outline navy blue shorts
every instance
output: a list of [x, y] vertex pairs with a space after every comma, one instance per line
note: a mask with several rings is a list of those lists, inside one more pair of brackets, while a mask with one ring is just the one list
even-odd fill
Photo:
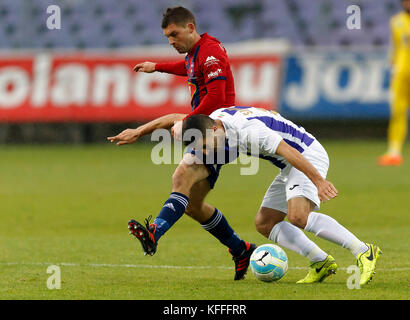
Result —
[[226, 144], [225, 148], [225, 152], [219, 160], [216, 153], [210, 156], [206, 156], [198, 153], [195, 149], [188, 149], [186, 153], [190, 153], [197, 156], [200, 159], [204, 159], [203, 163], [210, 173], [207, 179], [210, 185], [210, 188], [213, 189], [217, 180], [219, 176], [220, 171], [223, 165], [229, 163], [233, 161], [238, 157], [239, 153], [237, 148], [229, 148]]

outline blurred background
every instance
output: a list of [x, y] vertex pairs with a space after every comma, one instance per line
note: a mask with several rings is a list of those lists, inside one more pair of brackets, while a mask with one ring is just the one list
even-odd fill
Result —
[[[171, 112], [190, 112], [189, 93], [185, 78], [162, 74], [134, 74], [131, 68], [140, 61], [172, 61], [185, 58], [171, 49], [162, 33], [161, 18], [166, 8], [181, 5], [187, 7], [195, 14], [199, 31], [217, 37], [227, 48], [234, 73], [238, 105], [260, 106], [276, 109], [285, 116], [300, 123], [319, 136], [385, 138], [389, 111], [389, 71], [388, 54], [390, 17], [400, 11], [399, 0], [184, 0], [0, 0], [0, 143], [76, 143], [105, 142], [105, 137], [123, 129]], [[350, 14], [346, 11], [349, 5], [358, 5], [360, 9], [360, 29], [349, 29], [346, 24]], [[51, 4], [60, 8], [60, 29], [47, 28], [47, 19], [54, 13], [46, 11]]]

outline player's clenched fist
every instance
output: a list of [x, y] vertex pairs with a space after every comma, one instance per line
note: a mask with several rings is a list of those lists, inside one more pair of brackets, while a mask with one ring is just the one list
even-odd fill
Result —
[[147, 62], [143, 62], [136, 65], [133, 69], [136, 72], [140, 72], [151, 73], [155, 71], [155, 67], [156, 63], [145, 61]]
[[140, 136], [139, 130], [137, 129], [126, 129], [119, 134], [115, 136], [109, 137], [106, 139], [112, 142], [116, 142], [117, 145], [130, 144], [135, 142]]

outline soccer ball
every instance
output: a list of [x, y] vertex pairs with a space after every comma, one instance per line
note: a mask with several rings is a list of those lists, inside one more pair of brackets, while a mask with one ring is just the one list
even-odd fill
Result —
[[250, 263], [251, 269], [253, 273], [257, 279], [265, 282], [269, 282], [276, 281], [280, 279], [284, 276], [287, 271], [288, 267], [288, 259], [286, 254], [279, 246], [272, 244], [265, 244], [256, 248], [252, 254], [250, 259]]

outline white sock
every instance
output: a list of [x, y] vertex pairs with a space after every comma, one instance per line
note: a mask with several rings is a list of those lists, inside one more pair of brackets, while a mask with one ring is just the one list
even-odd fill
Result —
[[311, 262], [324, 261], [328, 255], [328, 254], [322, 250], [312, 241], [306, 236], [302, 230], [286, 221], [282, 221], [274, 226], [268, 238], [273, 241], [279, 245], [285, 248], [293, 251], [299, 254], [309, 258]]
[[308, 217], [307, 223], [304, 230], [314, 233], [315, 235], [339, 245], [345, 248], [350, 250], [353, 255], [357, 257], [359, 254], [369, 250], [365, 243], [361, 241], [348, 230], [340, 224], [334, 219], [327, 215], [316, 212], [311, 212]]

